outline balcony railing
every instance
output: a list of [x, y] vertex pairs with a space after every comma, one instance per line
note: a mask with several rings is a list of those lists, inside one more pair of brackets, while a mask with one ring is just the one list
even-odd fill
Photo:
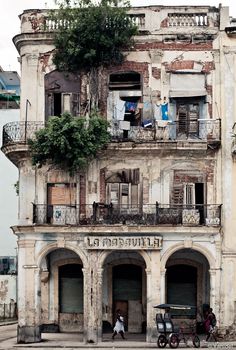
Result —
[[44, 123], [43, 122], [39, 122], [31, 121], [25, 122], [21, 121], [23, 122], [11, 122], [3, 126], [3, 144], [1, 145], [5, 146], [16, 143], [27, 143], [28, 138], [33, 138], [35, 134], [35, 132], [44, 127]]
[[200, 119], [190, 123], [183, 123], [179, 121], [165, 121], [163, 120], [152, 122], [150, 127], [134, 126], [130, 126], [129, 130], [124, 130], [120, 128], [121, 124], [117, 121], [113, 121], [111, 124], [111, 133], [113, 141], [114, 140], [147, 141], [175, 141], [182, 140], [197, 141], [216, 142], [220, 142], [221, 138], [221, 119], [210, 120]]
[[[37, 16], [31, 17], [30, 18], [32, 25], [32, 29], [36, 30], [38, 32], [50, 32], [57, 31], [60, 27], [66, 28], [70, 28], [71, 26], [71, 22], [67, 20], [61, 21], [63, 20], [55, 20], [50, 18], [45, 14], [42, 13]], [[129, 17], [127, 18], [131, 18], [132, 22], [140, 29], [144, 29], [145, 27], [145, 14], [131, 14], [127, 16]]]
[[168, 16], [168, 26], [171, 27], [191, 27], [195, 26], [200, 27], [205, 27], [209, 25], [208, 22], [208, 17], [206, 13], [169, 13]]
[[33, 204], [33, 223], [38, 224], [63, 225], [113, 225], [117, 224], [134, 225], [142, 225], [146, 226], [151, 225], [176, 225], [197, 226], [201, 225], [212, 226], [221, 226], [221, 205], [194, 205], [190, 206], [178, 205], [162, 205], [158, 203], [154, 204], [148, 204], [136, 206], [132, 205], [119, 205], [99, 203], [94, 203], [90, 205], [55, 205]]

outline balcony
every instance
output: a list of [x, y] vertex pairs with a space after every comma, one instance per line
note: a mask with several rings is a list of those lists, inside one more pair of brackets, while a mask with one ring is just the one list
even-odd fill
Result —
[[19, 161], [22, 157], [27, 156], [28, 149], [27, 140], [30, 138], [34, 138], [35, 132], [44, 127], [44, 122], [35, 122], [31, 121], [25, 122], [11, 122], [3, 126], [2, 143], [2, 147], [1, 149], [6, 156], [17, 166]]
[[44, 127], [44, 123], [43, 122], [39, 122], [31, 121], [25, 122], [21, 121], [23, 122], [11, 122], [5, 125], [4, 124], [2, 138], [3, 142], [2, 147], [14, 144], [26, 144], [28, 139], [34, 137], [36, 131], [43, 128]]
[[154, 122], [152, 122], [150, 127], [134, 126], [129, 126], [125, 131], [121, 128], [123, 124], [118, 122], [111, 122], [111, 130], [112, 140], [122, 142], [122, 141], [145, 142], [176, 142], [180, 141], [195, 142], [204, 142], [211, 146], [216, 148], [220, 146], [221, 138], [221, 119], [212, 120], [200, 119], [192, 123], [186, 124], [176, 121], [166, 121], [162, 120]]
[[207, 27], [209, 24], [208, 16], [207, 13], [169, 13], [168, 16], [168, 26], [171, 27]]
[[116, 224], [149, 226], [168, 225], [175, 226], [179, 225], [186, 226], [221, 226], [221, 205], [214, 204], [212, 205], [199, 205], [191, 206], [177, 205], [173, 206], [169, 205], [162, 205], [158, 203], [154, 204], [148, 204], [136, 206], [118, 206], [110, 204], [98, 203], [94, 203], [90, 205], [55, 205], [33, 204], [33, 223], [39, 225], [47, 224], [52, 225], [72, 225], [76, 226], [85, 225], [118, 225]]

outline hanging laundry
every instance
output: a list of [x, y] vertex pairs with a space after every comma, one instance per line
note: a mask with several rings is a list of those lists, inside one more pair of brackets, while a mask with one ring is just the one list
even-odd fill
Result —
[[137, 104], [136, 102], [132, 102], [126, 101], [125, 104], [125, 108], [127, 112], [135, 112], [137, 108]]
[[152, 120], [148, 119], [146, 121], [145, 119], [142, 123], [142, 125], [144, 128], [151, 127], [152, 127]]
[[168, 121], [164, 120], [158, 120], [157, 122], [157, 126], [163, 128], [164, 128], [170, 123]]
[[161, 105], [159, 105], [155, 103], [154, 102], [153, 107], [154, 119], [157, 120], [161, 120], [162, 118], [162, 110]]
[[119, 124], [119, 128], [122, 130], [128, 130], [129, 132], [130, 128], [130, 122], [128, 121], [120, 121]]
[[124, 120], [125, 110], [125, 106], [126, 102], [122, 100], [118, 99], [115, 102], [114, 111], [114, 115], [115, 119], [119, 121], [120, 120]]
[[162, 119], [163, 120], [168, 120], [168, 103], [164, 103], [161, 105]]

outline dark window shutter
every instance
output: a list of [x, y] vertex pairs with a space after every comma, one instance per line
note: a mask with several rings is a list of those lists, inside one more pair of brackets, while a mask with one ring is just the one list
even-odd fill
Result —
[[183, 204], [183, 185], [174, 185], [173, 189], [172, 190], [172, 196], [171, 200], [172, 204], [176, 205], [180, 205]]

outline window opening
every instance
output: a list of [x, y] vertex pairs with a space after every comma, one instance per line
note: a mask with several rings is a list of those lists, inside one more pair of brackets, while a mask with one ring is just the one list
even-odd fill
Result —
[[61, 103], [62, 105], [61, 97], [61, 93], [54, 93], [53, 96], [53, 115], [58, 116], [59, 116], [62, 114]]
[[120, 72], [118, 73], [114, 73], [110, 74], [109, 87], [109, 91], [116, 90], [140, 90], [141, 88], [141, 78], [139, 73], [135, 72]]

